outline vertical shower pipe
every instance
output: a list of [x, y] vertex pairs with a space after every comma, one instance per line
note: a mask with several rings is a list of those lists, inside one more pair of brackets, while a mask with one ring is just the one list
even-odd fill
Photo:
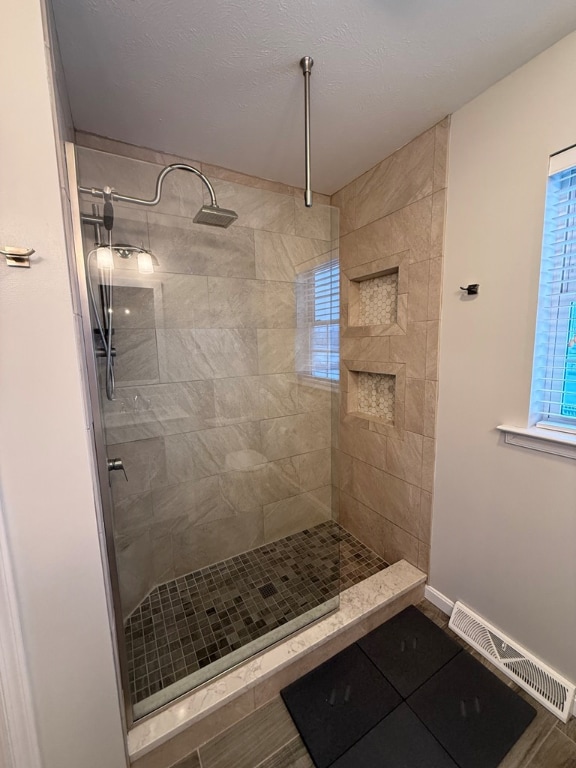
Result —
[[303, 71], [305, 82], [305, 192], [304, 199], [306, 207], [312, 207], [311, 170], [310, 147], [310, 79], [312, 67], [314, 63], [312, 57], [306, 56], [301, 59], [300, 64]]

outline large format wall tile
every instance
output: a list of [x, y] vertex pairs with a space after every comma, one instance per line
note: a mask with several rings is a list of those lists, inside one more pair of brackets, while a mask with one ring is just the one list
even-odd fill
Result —
[[300, 406], [298, 379], [295, 374], [272, 374], [263, 376], [220, 379], [214, 381], [214, 387], [216, 418], [222, 424], [238, 421], [255, 421], [289, 415], [314, 409]]
[[[237, 210], [240, 219], [226, 230], [198, 225], [191, 220], [208, 194], [197, 177], [180, 171], [166, 177], [160, 206], [149, 208], [117, 203], [113, 240], [143, 247], [153, 253], [154, 274], [140, 274], [136, 255], [124, 260], [115, 253], [114, 300], [116, 400], [104, 403], [106, 435], [110, 456], [123, 458], [129, 478], [113, 472], [114, 523], [120, 554], [118, 561], [125, 611], [131, 610], [154, 584], [253, 547], [265, 541], [264, 506], [268, 511], [267, 536], [276, 538], [280, 530], [292, 532], [306, 528], [329, 516], [338, 494], [332, 493], [331, 414], [334, 387], [318, 386], [295, 370], [304, 335], [297, 332], [296, 285], [300, 274], [338, 257], [338, 212], [331, 208], [327, 196], [315, 196], [313, 209], [305, 209], [302, 191], [210, 166], [203, 168], [213, 175], [219, 205]], [[126, 146], [127, 157], [108, 154], [115, 145], [99, 139], [94, 149], [80, 149], [81, 182], [100, 187], [108, 184], [129, 195], [151, 198], [161, 166], [176, 159]], [[86, 247], [91, 248], [91, 231], [86, 227]], [[91, 201], [83, 200], [83, 210], [91, 212]], [[102, 384], [104, 367], [99, 361], [99, 373]]]
[[354, 381], [342, 380], [343, 389], [352, 388], [341, 408], [337, 459], [341, 523], [390, 562], [403, 557], [419, 567], [428, 568], [433, 485], [437, 388], [438, 331], [442, 276], [446, 173], [449, 120], [447, 118], [332, 196], [331, 202], [341, 208], [341, 235], [340, 252], [342, 269], [359, 279], [374, 272], [373, 265], [403, 253], [405, 293], [401, 292], [408, 322], [397, 326], [394, 334], [384, 337], [378, 335], [378, 327], [349, 328], [350, 293], [345, 282], [343, 296], [341, 358], [380, 371], [383, 366], [402, 365], [406, 376], [405, 385], [395, 396], [404, 396], [395, 433], [380, 434], [386, 428], [367, 417], [362, 419], [347, 412], [354, 407]]
[[219, 205], [224, 208], [234, 209], [238, 214], [238, 220], [232, 226], [248, 227], [257, 230], [261, 230], [291, 234], [295, 234], [295, 208], [293, 196], [280, 194], [231, 182], [215, 180], [214, 185]]
[[268, 461], [330, 447], [331, 414], [329, 409], [310, 413], [270, 419], [260, 422], [262, 434], [262, 449]]
[[321, 240], [304, 237], [261, 231], [254, 232], [255, 242], [256, 277], [262, 280], [286, 281], [292, 282], [300, 271], [300, 267], [308, 262], [313, 262], [321, 256], [331, 251], [331, 243]]
[[254, 231], [246, 228], [222, 229], [194, 223], [188, 218], [149, 213], [148, 221], [150, 248], [158, 260], [158, 270], [163, 272], [232, 277], [252, 278], [256, 276], [255, 266]]
[[198, 328], [209, 327], [208, 277], [185, 274], [162, 274], [158, 290], [159, 294], [156, 300], [158, 305], [156, 316], [156, 328]]
[[411, 534], [417, 536], [419, 528], [420, 502], [420, 488], [358, 460], [352, 458], [352, 467], [351, 480], [342, 490]]
[[247, 423], [221, 427], [184, 434], [167, 436], [165, 440], [166, 459], [166, 484], [173, 484], [190, 480], [194, 480], [238, 468], [247, 468], [264, 461], [261, 450], [262, 441], [258, 422], [247, 422]]
[[150, 529], [146, 529], [128, 536], [124, 535], [116, 537], [116, 556], [117, 566], [120, 577], [119, 581], [121, 601], [124, 614], [128, 615], [138, 604], [144, 595], [150, 590], [154, 583], [154, 577], [152, 559], [152, 546]]
[[115, 284], [113, 296], [114, 312], [114, 329], [154, 329], [156, 325], [154, 298], [154, 290], [149, 287], [134, 285]]
[[257, 374], [258, 368], [257, 335], [254, 329], [217, 329], [177, 330], [157, 331], [160, 377], [162, 381], [189, 381], [203, 379], [221, 378]]
[[188, 481], [153, 489], [151, 494], [153, 521], [162, 522], [184, 518], [190, 522], [197, 523], [208, 523], [234, 515], [234, 510], [222, 493], [219, 476], [214, 475], [195, 481]]
[[208, 282], [210, 313], [209, 326], [215, 328], [295, 328], [295, 304], [294, 285], [290, 283], [258, 280], [245, 280], [229, 278], [217, 278], [209, 277]]
[[368, 223], [406, 206], [421, 198], [428, 196], [433, 192], [435, 130], [431, 129], [384, 160], [378, 165], [357, 179], [355, 184], [356, 198], [356, 227], [361, 227]]
[[149, 528], [153, 520], [152, 493], [148, 492], [134, 494], [117, 499], [114, 504], [113, 510], [114, 530], [116, 534], [126, 534]]
[[330, 498], [331, 490], [330, 485], [322, 488], [264, 506], [264, 534], [267, 541], [274, 541], [330, 519], [331, 515], [331, 507]]
[[212, 381], [193, 381], [146, 386], [117, 388], [115, 401], [104, 401], [104, 418], [106, 430], [106, 438], [109, 445], [176, 433], [189, 432], [215, 426], [214, 386]]
[[258, 373], [263, 374], [268, 374], [286, 372], [291, 372], [295, 370], [295, 363], [297, 336], [297, 332], [295, 328], [285, 329], [258, 329], [257, 333], [258, 355]]
[[[116, 385], [121, 386], [150, 383], [157, 383], [159, 379], [158, 357], [156, 335], [153, 329], [136, 329], [118, 328], [115, 332], [113, 342], [116, 353], [114, 368]], [[103, 364], [99, 370], [104, 371]]]
[[116, 501], [137, 493], [143, 493], [166, 483], [166, 461], [164, 440], [160, 437], [114, 445], [111, 458], [122, 458], [126, 474], [126, 479], [123, 472], [110, 472], [113, 499]]
[[245, 512], [232, 517], [203, 524], [190, 524], [173, 535], [175, 575], [181, 575], [259, 546], [264, 543], [264, 532], [262, 511], [259, 509], [252, 512]]
[[307, 208], [302, 200], [295, 199], [295, 233], [303, 237], [312, 238], [328, 241], [334, 238], [332, 230], [334, 216], [331, 207], [326, 205], [314, 204], [311, 208]]

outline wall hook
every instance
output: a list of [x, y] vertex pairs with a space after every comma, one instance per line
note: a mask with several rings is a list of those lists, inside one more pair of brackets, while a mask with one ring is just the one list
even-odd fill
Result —
[[472, 295], [477, 295], [479, 290], [479, 284], [469, 284], [468, 286], [464, 287], [460, 286], [461, 290], [466, 292], [469, 296]]

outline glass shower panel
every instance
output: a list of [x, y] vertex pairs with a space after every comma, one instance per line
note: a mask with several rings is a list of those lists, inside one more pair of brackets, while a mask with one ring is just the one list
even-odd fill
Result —
[[[337, 494], [332, 487], [332, 425], [338, 409], [338, 267], [337, 210], [321, 204], [305, 210], [300, 194], [252, 186], [212, 178], [220, 206], [238, 211], [238, 222], [224, 230], [191, 221], [204, 201], [201, 184], [191, 175], [176, 172], [167, 178], [161, 202], [152, 209], [114, 203], [113, 271], [105, 272], [92, 257], [90, 271], [101, 318], [112, 317], [115, 391], [113, 401], [106, 398], [104, 358], [98, 357], [100, 405], [108, 459], [120, 459], [126, 471], [110, 472], [113, 519], [113, 534], [127, 653], [125, 659], [135, 720], [338, 607], [340, 583], [340, 535], [336, 520]], [[79, 179], [83, 186], [111, 187], [126, 195], [150, 197], [161, 166], [89, 149], [78, 148]], [[95, 247], [94, 227], [83, 225], [85, 254]], [[94, 215], [92, 201], [82, 196], [81, 211]], [[153, 272], [141, 261], [139, 250], [151, 254]], [[112, 274], [112, 292], [101, 287]]]

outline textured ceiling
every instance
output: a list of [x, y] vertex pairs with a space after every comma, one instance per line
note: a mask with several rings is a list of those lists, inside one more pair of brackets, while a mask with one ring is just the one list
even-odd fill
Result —
[[315, 61], [312, 77], [313, 188], [330, 194], [437, 121], [576, 28], [576, 2], [568, 0], [282, 0], [53, 0], [75, 126], [80, 129], [295, 185], [303, 186], [303, 78], [298, 62], [303, 55], [312, 55]]

